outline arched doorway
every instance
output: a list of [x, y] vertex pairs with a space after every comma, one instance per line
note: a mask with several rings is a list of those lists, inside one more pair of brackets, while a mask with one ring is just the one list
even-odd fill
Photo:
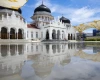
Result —
[[52, 39], [56, 39], [56, 30], [53, 30], [52, 33]]
[[46, 40], [49, 40], [49, 31], [47, 29], [46, 34]]
[[10, 39], [16, 39], [15, 30], [16, 29], [11, 28], [10, 31]]
[[68, 34], [68, 40], [70, 40], [70, 34]]
[[22, 29], [18, 29], [18, 39], [23, 39], [23, 33]]
[[1, 39], [8, 39], [7, 34], [7, 28], [3, 27], [1, 29]]
[[60, 37], [60, 30], [58, 30], [57, 33], [57, 38], [59, 41]]

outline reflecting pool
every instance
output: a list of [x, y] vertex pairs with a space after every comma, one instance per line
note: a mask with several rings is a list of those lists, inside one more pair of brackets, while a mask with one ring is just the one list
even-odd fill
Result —
[[100, 43], [62, 43], [22, 43], [11, 44], [13, 43], [9, 44], [0, 44], [0, 80], [100, 80]]

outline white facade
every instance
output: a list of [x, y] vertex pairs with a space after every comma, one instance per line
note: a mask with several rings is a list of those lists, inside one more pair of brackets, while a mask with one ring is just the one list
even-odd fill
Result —
[[[20, 19], [20, 16], [16, 16], [16, 14], [13, 10], [11, 16], [9, 16], [7, 12], [6, 16], [2, 15], [1, 17], [0, 24], [0, 33], [1, 31], [0, 38], [3, 39], [18, 39], [18, 35], [19, 29], [20, 29], [22, 33], [21, 34], [23, 39], [27, 39], [26, 35], [27, 37], [27, 23], [25, 23], [23, 19]], [[14, 37], [15, 38], [10, 38], [11, 36], [12, 34]], [[14, 31], [14, 32], [10, 30], [13, 29]], [[12, 32], [14, 33], [11, 33]]]
[[[66, 40], [64, 39], [68, 40], [68, 34], [72, 35], [70, 34], [74, 35], [72, 36], [76, 38], [76, 31], [71, 25], [62, 23], [63, 22], [59, 22], [61, 21], [59, 20], [55, 21], [50, 22], [50, 24], [49, 24], [41, 27], [43, 28], [39, 29], [27, 28], [28, 34], [27, 39], [38, 39], [45, 40], [46, 38], [46, 33], [48, 30], [49, 34], [49, 39], [52, 40], [52, 34], [54, 29], [56, 33], [56, 37], [57, 35], [57, 31], [60, 31], [59, 38], [60, 36], [60, 40]], [[38, 37], [36, 37], [36, 31], [38, 33]], [[66, 27], [69, 26], [68, 28]], [[33, 32], [33, 36], [32, 34]], [[74, 38], [73, 40], [75, 40]]]
[[6, 16], [4, 15], [3, 14], [0, 18], [1, 19], [0, 22], [0, 33], [1, 31], [0, 38], [3, 39], [17, 39], [32, 40], [38, 40], [42, 41], [43, 40], [47, 40], [47, 36], [48, 38], [48, 40], [76, 40], [76, 29], [75, 31], [74, 27], [70, 26], [72, 25], [68, 23], [62, 23], [64, 22], [60, 21], [60, 18], [54, 19], [53, 16], [46, 14], [47, 15], [38, 16], [40, 15], [39, 13], [34, 16], [32, 16], [33, 21], [34, 20], [33, 24], [34, 24], [34, 22], [37, 27], [37, 29], [35, 28], [30, 28], [26, 25], [28, 25], [23, 19], [23, 17], [21, 20], [20, 16], [21, 17], [20, 15], [16, 15], [16, 12], [12, 11], [12, 13], [10, 16], [7, 12]]

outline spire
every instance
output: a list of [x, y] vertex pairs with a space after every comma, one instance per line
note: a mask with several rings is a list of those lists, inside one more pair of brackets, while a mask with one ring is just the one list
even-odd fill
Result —
[[42, 1], [42, 6], [43, 4], [43, 0]]

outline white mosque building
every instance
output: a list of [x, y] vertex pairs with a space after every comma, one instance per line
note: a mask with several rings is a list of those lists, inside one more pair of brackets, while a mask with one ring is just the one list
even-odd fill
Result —
[[51, 10], [42, 3], [41, 5], [36, 8], [35, 9], [33, 14], [31, 18], [33, 21], [32, 23], [28, 24], [24, 19], [21, 14], [22, 12], [20, 8], [17, 10], [15, 10], [13, 9], [0, 6], [0, 39], [3, 39], [18, 40], [22, 39], [27, 40], [38, 40], [42, 41], [51, 40], [76, 40], [76, 30], [72, 26], [70, 20], [62, 16], [60, 19], [59, 17], [56, 19], [54, 18], [51, 13]]

